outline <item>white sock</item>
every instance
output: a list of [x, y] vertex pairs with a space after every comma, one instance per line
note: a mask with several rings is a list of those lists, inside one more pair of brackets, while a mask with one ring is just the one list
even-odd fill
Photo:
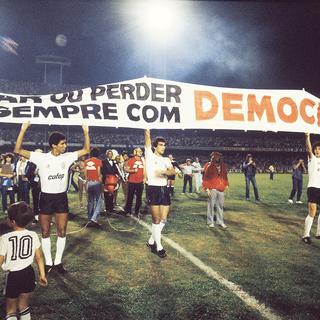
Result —
[[155, 230], [157, 225], [152, 223], [151, 234], [151, 235], [148, 242], [149, 242], [149, 244], [153, 245], [155, 242], [155, 236], [154, 236], [156, 231]]
[[56, 254], [54, 262], [54, 266], [55, 265], [61, 264], [62, 258], [63, 253], [65, 248], [66, 242], [66, 237], [59, 237], [57, 238], [56, 247]]
[[310, 233], [314, 218], [308, 215], [307, 216], [305, 220], [305, 226], [304, 233], [304, 237], [310, 237]]
[[22, 320], [31, 320], [30, 308], [28, 306], [26, 309], [19, 312], [19, 319]]
[[45, 260], [45, 264], [50, 266], [53, 265], [51, 251], [51, 241], [50, 237], [46, 238], [42, 238], [41, 245], [42, 243], [42, 249], [44, 256]]
[[17, 315], [18, 314], [8, 314], [5, 319], [6, 320], [18, 320]]
[[161, 242], [161, 228], [160, 224], [152, 224], [152, 232], [153, 238], [157, 246], [157, 251], [159, 251], [163, 249]]
[[[148, 243], [151, 245], [152, 245], [156, 242], [155, 241], [153, 234], [154, 233], [152, 230], [152, 233], [149, 239]], [[160, 225], [159, 223], [160, 227], [160, 231], [161, 233], [163, 229], [167, 221], [168, 220], [161, 220]], [[153, 223], [152, 226], [154, 225]]]
[[166, 224], [167, 220], [161, 220], [160, 225], [160, 231], [161, 233]]
[[152, 245], [155, 243], [154, 238], [152, 233], [148, 241], [149, 244]]
[[318, 218], [317, 227], [316, 236], [320, 236], [320, 214], [319, 212]]

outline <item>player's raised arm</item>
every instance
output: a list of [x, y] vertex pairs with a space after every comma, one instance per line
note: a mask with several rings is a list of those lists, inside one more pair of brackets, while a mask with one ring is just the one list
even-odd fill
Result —
[[80, 158], [80, 157], [90, 153], [90, 144], [89, 131], [89, 127], [86, 125], [82, 125], [82, 127], [84, 135], [84, 144], [82, 149], [78, 151], [78, 158]]
[[150, 148], [151, 146], [151, 142], [150, 129], [145, 129], [145, 146], [146, 148]]
[[30, 158], [30, 151], [26, 150], [25, 150], [21, 148], [24, 137], [26, 132], [30, 125], [30, 122], [27, 122], [22, 124], [19, 134], [17, 138], [14, 150], [15, 153], [20, 155], [28, 159]]
[[311, 158], [312, 154], [312, 147], [310, 139], [310, 133], [305, 133], [306, 139], [306, 148], [310, 158]]

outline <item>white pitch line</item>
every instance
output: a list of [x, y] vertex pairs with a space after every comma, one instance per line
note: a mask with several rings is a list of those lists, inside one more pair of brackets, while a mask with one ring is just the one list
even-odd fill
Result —
[[[217, 281], [229, 289], [233, 293], [237, 296], [247, 305], [253, 309], [257, 310], [265, 319], [270, 320], [281, 320], [282, 318], [269, 308], [265, 304], [261, 303], [255, 298], [246, 292], [238, 285], [228, 280], [223, 277], [218, 273], [204, 263], [199, 259], [182, 247], [177, 243], [166, 236], [162, 236], [163, 241], [170, 245], [170, 246], [176, 250], [209, 276]], [[151, 232], [151, 227], [146, 223], [134, 217], [132, 217], [136, 220], [144, 227]]]

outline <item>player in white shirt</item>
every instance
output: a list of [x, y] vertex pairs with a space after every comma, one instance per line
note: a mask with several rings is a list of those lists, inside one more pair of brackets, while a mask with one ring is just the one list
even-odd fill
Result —
[[[53, 132], [49, 137], [49, 141], [50, 153], [43, 153], [31, 152], [21, 148], [24, 136], [31, 123], [23, 123], [17, 139], [14, 152], [23, 156], [37, 165], [41, 186], [41, 191], [39, 203], [39, 221], [41, 226], [42, 238], [42, 248], [45, 259], [45, 264], [46, 273], [49, 273], [53, 267], [60, 273], [67, 272], [62, 264], [62, 258], [66, 242], [66, 231], [68, 219], [68, 201], [67, 197], [68, 173], [70, 167], [74, 161], [90, 152], [90, 143], [88, 126], [82, 125], [84, 136], [84, 144], [83, 149], [73, 152], [65, 152], [67, 146], [65, 136], [59, 132]], [[52, 259], [51, 250], [50, 227], [53, 214], [55, 217], [56, 227], [58, 236], [56, 246], [56, 253], [54, 261]]]
[[202, 185], [202, 177], [203, 169], [201, 165], [200, 161], [198, 157], [196, 157], [194, 163], [193, 161], [192, 166], [195, 168], [193, 169], [195, 180], [195, 185], [196, 193], [200, 193], [200, 192]]
[[189, 184], [189, 193], [192, 193], [192, 187], [193, 169], [194, 169], [191, 162], [191, 159], [186, 159], [186, 163], [178, 165], [180, 166], [178, 167], [182, 170], [183, 174], [184, 181], [183, 182], [183, 187], [182, 194], [185, 194], [186, 190], [187, 184]]
[[41, 285], [46, 286], [47, 282], [43, 260], [40, 247], [40, 242], [38, 236], [35, 232], [25, 229], [25, 227], [33, 218], [33, 210], [23, 201], [11, 205], [8, 210], [9, 225], [15, 230], [3, 235], [0, 239], [0, 264], [5, 272], [5, 277], [4, 294], [6, 298], [6, 320], [21, 320], [27, 320], [31, 319], [29, 304], [30, 297], [35, 288], [35, 274], [32, 265], [35, 257], [39, 271], [39, 281]]
[[147, 194], [148, 204], [150, 205], [152, 218], [152, 233], [147, 245], [150, 249], [152, 253], [155, 253], [162, 258], [166, 257], [166, 252], [163, 248], [161, 242], [161, 232], [165, 225], [171, 204], [169, 191], [167, 187], [167, 176], [171, 176], [175, 174], [175, 171], [169, 158], [163, 157], [166, 147], [166, 142], [164, 138], [157, 137], [152, 145], [154, 149], [154, 153], [152, 150], [151, 145], [150, 129], [145, 129], [145, 156], [146, 174], [148, 183], [147, 190]]
[[[317, 210], [317, 205], [320, 205], [320, 142], [315, 143], [312, 147], [310, 139], [310, 134], [306, 132], [306, 146], [308, 154], [308, 171], [309, 179], [307, 188], [308, 206], [308, 214], [305, 220], [304, 234], [302, 238], [302, 241], [307, 244], [311, 244], [311, 240], [310, 233], [314, 218], [316, 214]], [[318, 217], [316, 236], [317, 239], [320, 239], [320, 214]]]

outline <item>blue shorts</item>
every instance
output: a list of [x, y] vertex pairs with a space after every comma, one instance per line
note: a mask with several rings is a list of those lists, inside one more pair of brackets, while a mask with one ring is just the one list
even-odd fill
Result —
[[170, 195], [167, 186], [147, 186], [147, 193], [146, 191], [148, 203], [150, 206], [161, 205], [165, 206], [169, 206], [171, 203]]
[[308, 188], [307, 189], [307, 194], [308, 202], [313, 203], [317, 203], [315, 204], [320, 205], [320, 188], [310, 187]]
[[42, 214], [49, 215], [57, 213], [67, 213], [69, 212], [68, 203], [67, 193], [66, 192], [54, 194], [40, 192], [39, 209], [39, 213]]

